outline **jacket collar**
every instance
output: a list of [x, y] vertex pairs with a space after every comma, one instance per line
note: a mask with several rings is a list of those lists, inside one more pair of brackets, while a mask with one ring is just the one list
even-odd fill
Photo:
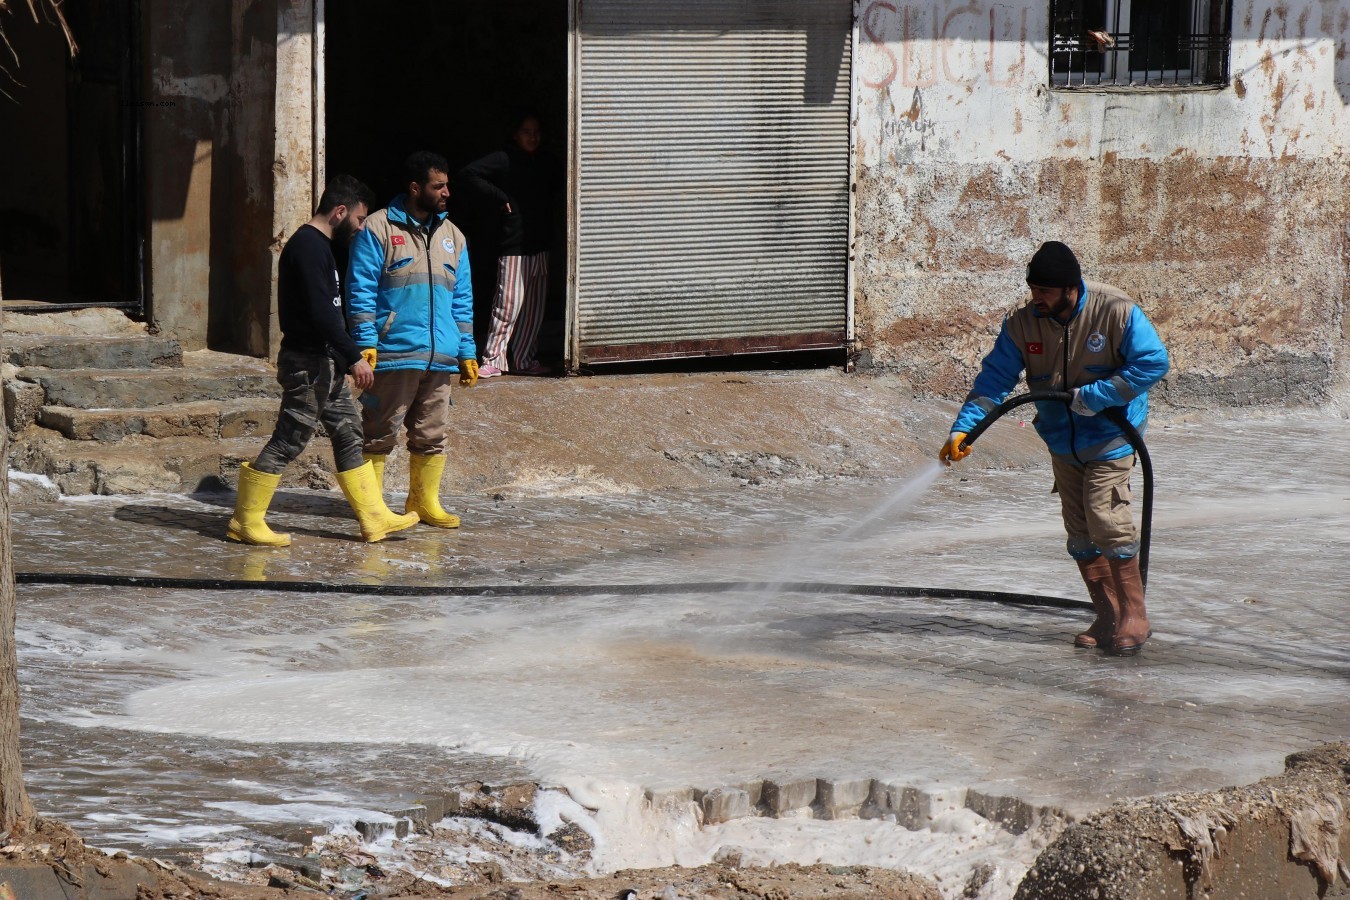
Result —
[[[389, 220], [411, 227], [420, 227], [408, 213], [405, 204], [407, 193], [396, 196], [387, 207]], [[433, 214], [429, 229], [433, 230], [448, 217], [448, 212]]]

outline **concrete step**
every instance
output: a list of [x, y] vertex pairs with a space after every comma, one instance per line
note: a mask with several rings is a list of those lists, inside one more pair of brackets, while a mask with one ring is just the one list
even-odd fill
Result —
[[68, 439], [83, 441], [117, 442], [131, 435], [144, 435], [157, 438], [198, 436], [213, 439], [270, 436], [276, 422], [279, 402], [276, 398], [244, 398], [225, 402], [203, 401], [166, 406], [131, 409], [84, 409], [62, 406], [45, 406], [37, 414], [37, 424], [58, 431]]
[[[230, 490], [236, 485], [239, 464], [254, 459], [266, 442], [267, 435], [222, 439], [198, 436], [153, 437], [143, 434], [130, 434], [115, 443], [68, 439], [58, 432], [33, 425], [14, 437], [11, 447], [11, 468], [15, 471], [45, 476], [55, 483], [63, 495], [128, 494]], [[316, 438], [283, 475], [282, 486], [323, 489], [335, 487], [331, 446], [325, 438]]]
[[4, 335], [5, 360], [17, 367], [39, 367], [55, 369], [133, 369], [183, 366], [183, 356], [179, 343], [175, 340], [144, 335], [101, 336], [79, 335], [8, 334]]
[[274, 375], [250, 363], [206, 368], [164, 368], [131, 370], [22, 368], [17, 371], [18, 379], [40, 385], [44, 395], [44, 406], [57, 406], [81, 409], [142, 409], [215, 400], [219, 401], [241, 398], [276, 398], [279, 392]]

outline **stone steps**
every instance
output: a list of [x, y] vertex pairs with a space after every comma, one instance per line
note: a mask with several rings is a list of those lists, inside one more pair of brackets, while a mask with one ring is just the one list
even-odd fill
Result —
[[5, 333], [4, 338], [4, 359], [19, 368], [32, 367], [59, 369], [80, 369], [113, 370], [168, 367], [175, 368], [183, 366], [183, 356], [180, 345], [174, 340], [149, 336], [49, 335]]
[[221, 439], [270, 436], [277, 418], [278, 402], [276, 398], [244, 398], [227, 401], [206, 401], [133, 409], [85, 409], [62, 406], [43, 406], [37, 417], [37, 424], [59, 432], [69, 439], [85, 441], [118, 442], [131, 435], [145, 435], [151, 437], [181, 437], [196, 436]]
[[[4, 334], [4, 407], [11, 438], [11, 471], [49, 478], [63, 494], [129, 494], [229, 489], [236, 481], [239, 463], [255, 458], [272, 432], [278, 412], [279, 390], [272, 367], [266, 361], [206, 351], [183, 353], [177, 342], [141, 333], [57, 334]], [[282, 484], [292, 487], [327, 488], [333, 486], [331, 450], [322, 435], [287, 471]], [[41, 490], [27, 492], [33, 497], [49, 496]], [[42, 485], [41, 479], [15, 479]]]
[[242, 398], [277, 398], [278, 389], [274, 375], [250, 363], [205, 368], [91, 369], [58, 369], [25, 367], [18, 370], [17, 378], [40, 386], [44, 394], [44, 406], [70, 407], [80, 409], [138, 409]]
[[[72, 440], [51, 429], [33, 426], [14, 438], [10, 465], [19, 471], [44, 475], [57, 485], [62, 494], [69, 495], [217, 491], [233, 489], [240, 464], [253, 459], [264, 446], [267, 435], [222, 439], [193, 436], [156, 437], [134, 433], [110, 444], [94, 440]], [[319, 439], [312, 442], [283, 475], [282, 486], [325, 489], [334, 487], [332, 455], [328, 441]]]

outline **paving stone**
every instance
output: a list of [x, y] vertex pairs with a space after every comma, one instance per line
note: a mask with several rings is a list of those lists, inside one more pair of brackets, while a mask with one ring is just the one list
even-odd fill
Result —
[[698, 792], [695, 788], [688, 786], [661, 786], [644, 788], [644, 796], [647, 802], [654, 808], [665, 808], [698, 802]]
[[836, 819], [857, 816], [863, 805], [871, 795], [873, 783], [871, 779], [854, 779], [836, 780], [818, 779], [815, 807], [819, 818], [828, 819]]
[[965, 792], [965, 806], [986, 819], [998, 823], [1013, 834], [1021, 834], [1032, 828], [1041, 817], [1042, 812], [1027, 802], [1016, 797], [985, 793], [971, 788]]
[[359, 820], [354, 823], [354, 828], [366, 842], [372, 842], [392, 832], [396, 838], [405, 838], [410, 832], [410, 825], [407, 819], [398, 819], [391, 816], [374, 820]]
[[816, 800], [818, 786], [816, 778], [795, 780], [765, 780], [762, 802], [770, 815], [780, 816], [791, 811], [810, 808]]
[[703, 814], [703, 819], [706, 824], [719, 824], [733, 819], [746, 817], [752, 814], [752, 806], [749, 795], [746, 791], [731, 787], [718, 787], [707, 792], [699, 799]]

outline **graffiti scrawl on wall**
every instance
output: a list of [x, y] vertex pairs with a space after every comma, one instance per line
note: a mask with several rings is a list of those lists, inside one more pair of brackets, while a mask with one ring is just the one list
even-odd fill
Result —
[[971, 2], [944, 12], [930, 4], [900, 4], [887, 0], [872, 0], [864, 7], [859, 24], [863, 36], [860, 79], [867, 88], [878, 90], [898, 85], [904, 88], [928, 88], [940, 83], [959, 84], [986, 78], [997, 86], [1010, 86], [1024, 78], [1027, 64], [1028, 9], [1011, 10], [1004, 4]]

